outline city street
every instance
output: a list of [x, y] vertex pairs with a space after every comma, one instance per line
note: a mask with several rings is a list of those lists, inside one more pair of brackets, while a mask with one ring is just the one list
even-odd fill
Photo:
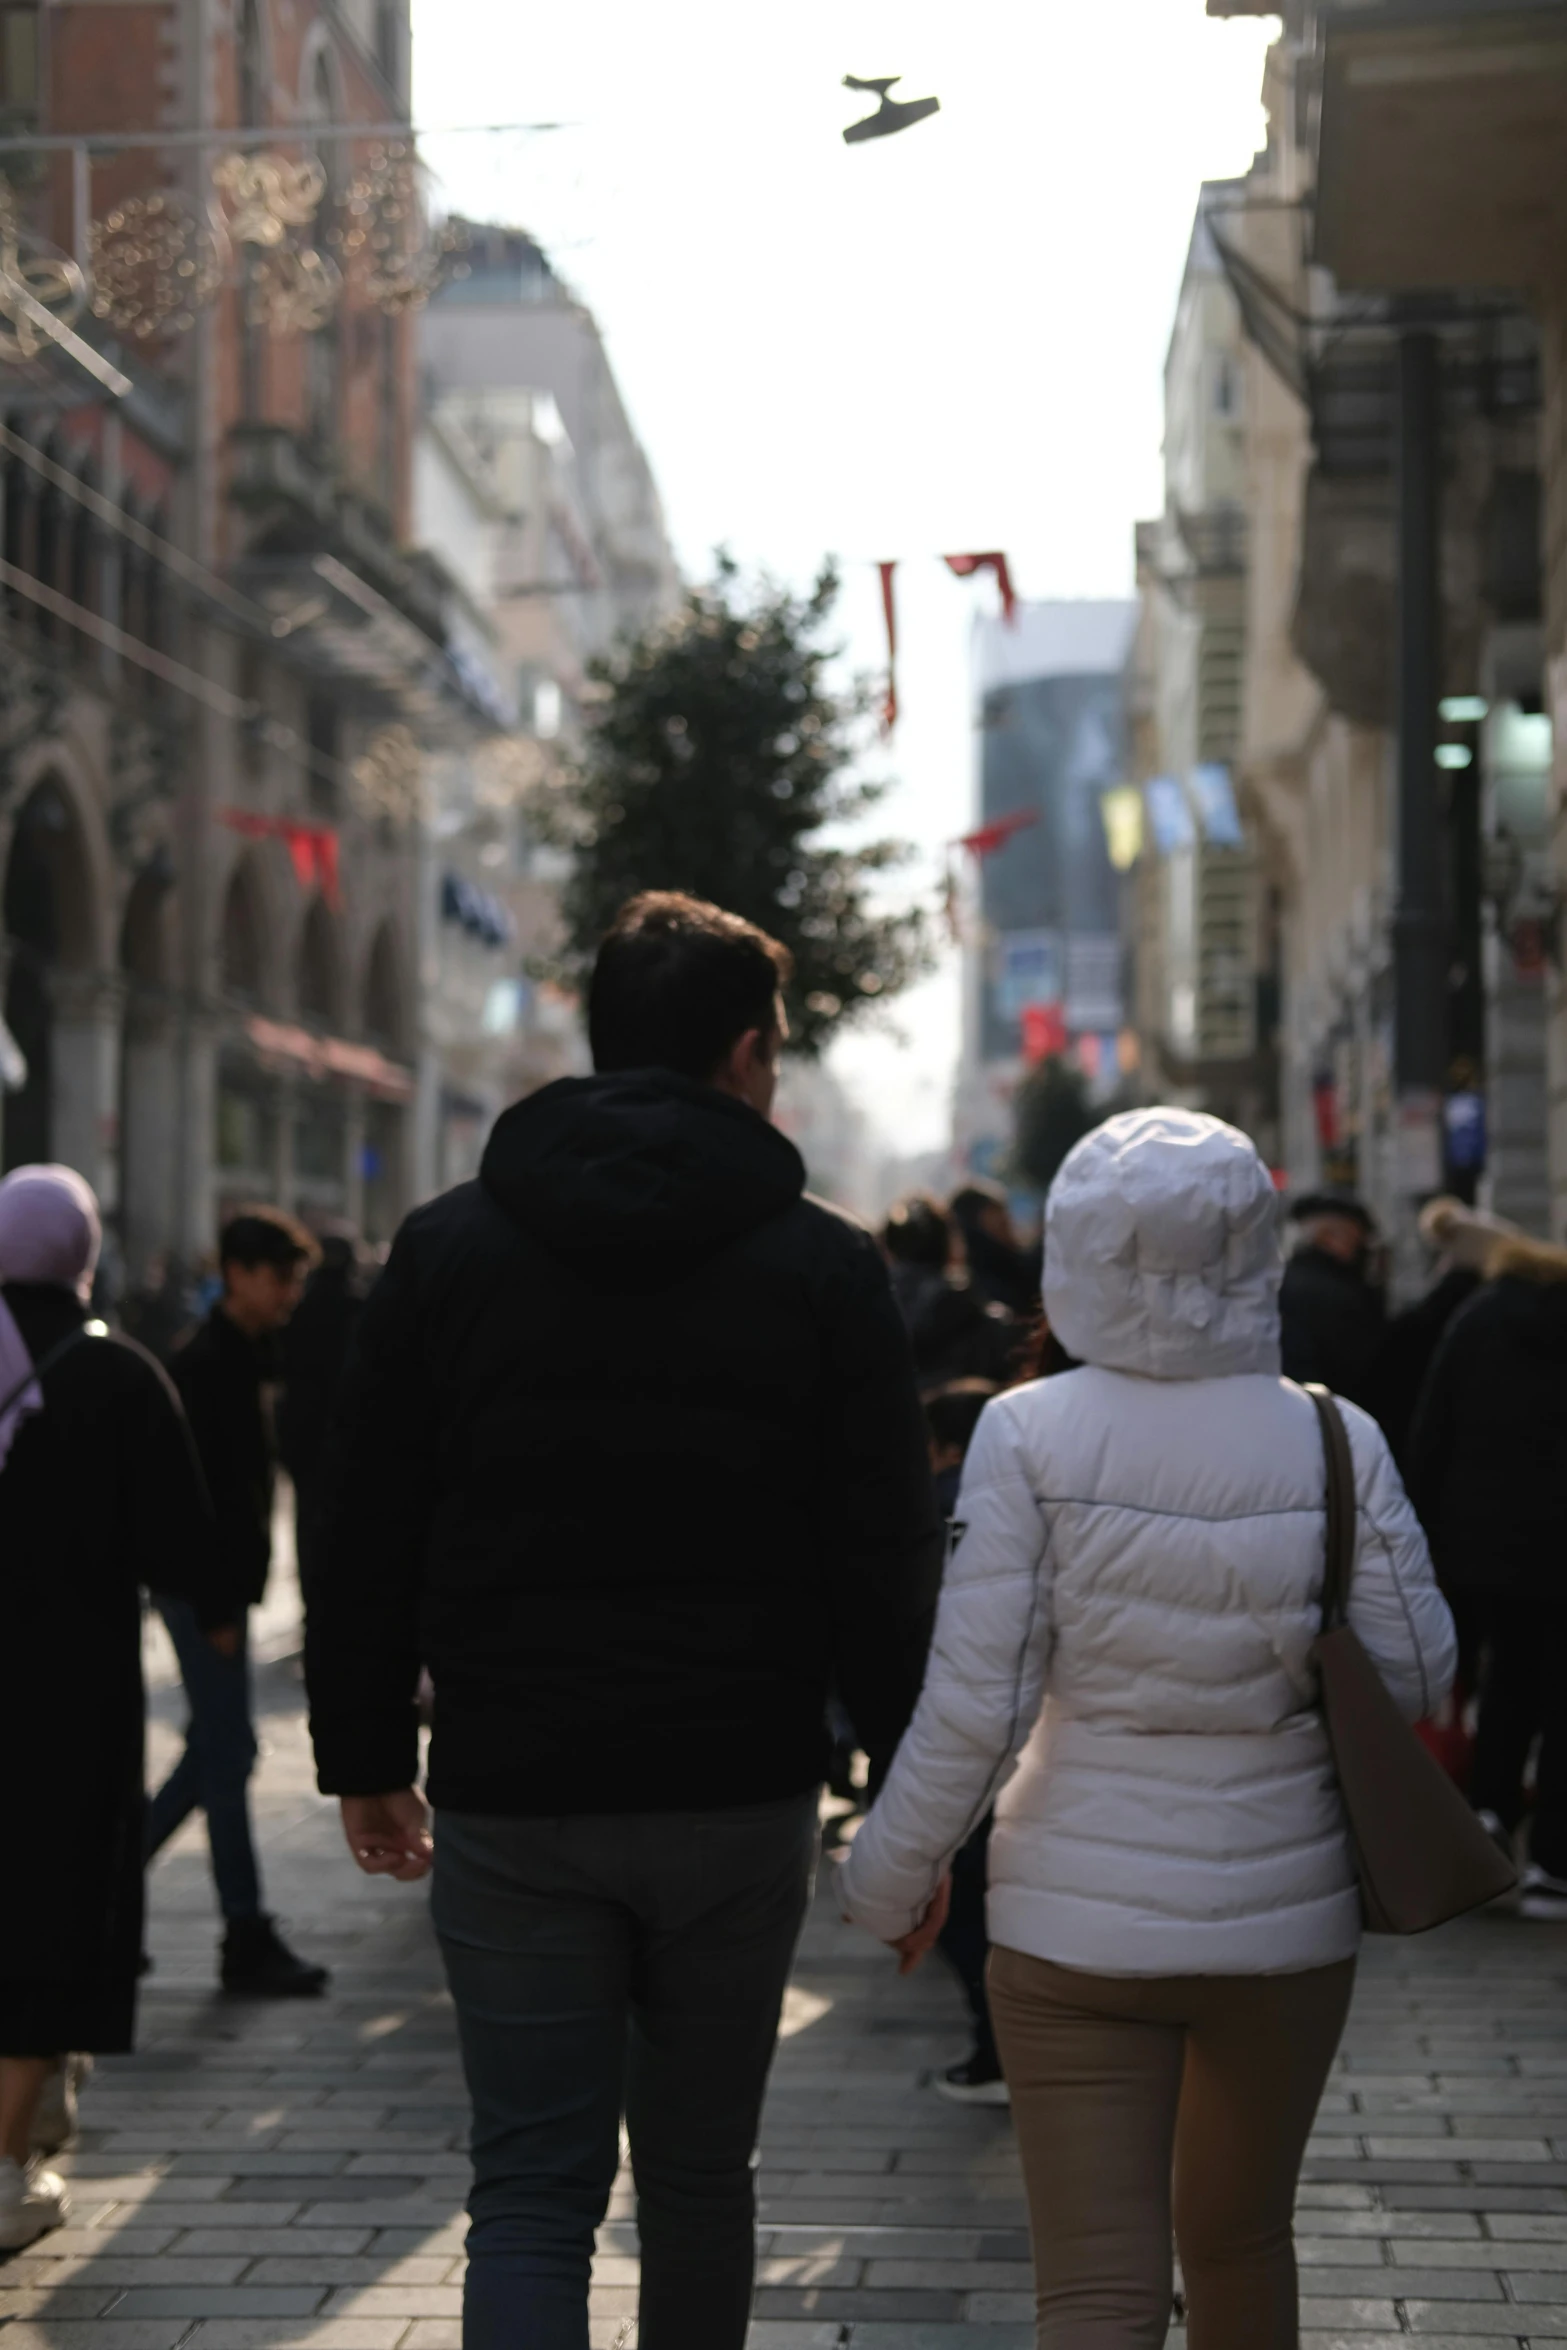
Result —
[[[260, 1623], [259, 1705], [268, 1748], [257, 1793], [271, 1897], [302, 1950], [334, 1967], [334, 1993], [323, 2003], [237, 2004], [213, 1990], [214, 1924], [199, 1820], [176, 1840], [151, 1878], [151, 1950], [139, 2053], [101, 2065], [86, 2094], [70, 2225], [0, 2267], [0, 2318], [9, 2350], [282, 2350], [457, 2350], [462, 2265], [465, 2105], [424, 1894], [358, 1878], [310, 1778], [286, 1584]], [[1413, 1947], [1371, 1944], [1342, 2062], [1325, 2101], [1300, 2200], [1305, 2337], [1312, 2350], [1358, 2350], [1407, 2332], [1436, 2350], [1567, 2340], [1567, 1934], [1485, 1918]], [[943, 2103], [928, 2080], [964, 2047], [958, 1997], [939, 1963], [900, 1983], [882, 1950], [840, 1923], [825, 1879], [791, 1989], [762, 2148], [757, 2350], [1025, 2350], [1032, 2339], [1028, 2247], [1008, 2119]], [[593, 2350], [634, 2344], [636, 2251], [628, 2180], [622, 2180], [600, 2243], [593, 2301]], [[153, 1773], [171, 1754], [180, 1701], [165, 1679], [154, 1692]]]

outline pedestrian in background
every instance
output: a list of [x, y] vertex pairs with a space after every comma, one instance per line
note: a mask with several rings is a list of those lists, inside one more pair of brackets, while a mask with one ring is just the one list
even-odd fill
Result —
[[1518, 1905], [1522, 1917], [1547, 1922], [1567, 1921], [1567, 1578], [1563, 1558], [1567, 1512], [1567, 1250], [1518, 1236], [1496, 1243], [1485, 1283], [1449, 1324], [1433, 1365], [1411, 1437], [1411, 1493], [1428, 1531], [1439, 1577], [1483, 1649], [1480, 1703], [1469, 1792], [1486, 1823], [1510, 1849], [1525, 1814], [1525, 1771], [1537, 1738], [1536, 1799]]
[[307, 1663], [320, 1786], [341, 1796], [348, 1844], [366, 1871], [411, 1879], [429, 1866], [414, 1700], [422, 1661], [436, 1691], [427, 1789], [435, 1812], [433, 1903], [474, 2110], [465, 2350], [584, 2350], [590, 2259], [617, 2169], [623, 2114], [638, 2191], [641, 2350], [742, 2350], [755, 2266], [753, 2148], [781, 2004], [814, 1868], [828, 1685], [834, 1677], [876, 1771], [885, 1768], [918, 1692], [941, 1546], [909, 1351], [875, 1242], [852, 1220], [805, 1196], [801, 1157], [769, 1121], [782, 1041], [786, 952], [751, 925], [695, 899], [659, 892], [628, 903], [600, 948], [587, 1000], [595, 1076], [557, 1081], [506, 1111], [489, 1139], [479, 1176], [408, 1218], [361, 1321], [335, 1427], [329, 1519], [307, 1631]]
[[150, 1860], [196, 1809], [204, 1811], [214, 1883], [224, 1924], [220, 1969], [224, 1989], [256, 1996], [312, 1995], [326, 1988], [327, 1970], [294, 1954], [265, 1910], [249, 1802], [249, 1781], [256, 1757], [246, 1612], [263, 1599], [271, 1557], [275, 1459], [269, 1392], [278, 1377], [277, 1339], [297, 1304], [315, 1247], [304, 1229], [280, 1210], [257, 1206], [229, 1219], [219, 1238], [220, 1293], [204, 1322], [171, 1359], [171, 1373], [187, 1414], [215, 1512], [223, 1573], [243, 1601], [234, 1643], [222, 1654], [203, 1638], [190, 1604], [155, 1579], [153, 1597], [174, 1646], [190, 1711], [184, 1755], [147, 1807], [146, 1857]]
[[961, 1237], [970, 1283], [976, 1294], [986, 1303], [996, 1305], [1023, 1321], [1037, 1311], [1039, 1291], [1039, 1250], [1027, 1250], [1018, 1242], [1007, 1194], [999, 1184], [973, 1177], [951, 1195], [946, 1212]]
[[[1291, 2217], [1301, 2158], [1348, 2006], [1361, 1927], [1356, 1875], [1312, 1665], [1326, 1572], [1325, 1469], [1311, 1400], [1280, 1379], [1278, 1212], [1269, 1173], [1249, 1139], [1210, 1117], [1154, 1108], [1116, 1116], [1072, 1150], [1048, 1195], [1044, 1303], [1051, 1330], [1079, 1367], [989, 1403], [969, 1455], [925, 1685], [914, 1720], [843, 1870], [846, 1909], [912, 1959], [935, 1938], [949, 1859], [992, 1799], [989, 1992], [1030, 2200], [1041, 2350], [1164, 2342], [1170, 2312], [1172, 2207], [1193, 2338], [1208, 2350], [1295, 2350], [1299, 2325]], [[1453, 1628], [1385, 1441], [1366, 1414], [1347, 1408], [1360, 1528], [1349, 1618], [1395, 1697], [1411, 1718], [1433, 1709], [1453, 1669]]]
[[[11, 1792], [0, 1952], [0, 2251], [18, 2250], [64, 2218], [69, 2204], [62, 2182], [31, 2156], [34, 2145], [59, 2146], [72, 2124], [66, 2061], [71, 2052], [123, 2053], [132, 2047], [141, 1928], [144, 1695], [141, 1674], [141, 1587], [155, 1581], [186, 1608], [201, 1640], [231, 1640], [237, 1601], [222, 1579], [212, 1518], [183, 1415], [167, 1378], [141, 1349], [88, 1319], [100, 1224], [91, 1188], [68, 1167], [26, 1166], [0, 1181], [0, 1651], [6, 1663], [0, 1718], [0, 1778]], [[41, 2126], [43, 2098], [53, 2092], [53, 2126]]]
[[1423, 1296], [1390, 1317], [1372, 1369], [1367, 1404], [1388, 1439], [1401, 1473], [1408, 1477], [1410, 1439], [1417, 1406], [1443, 1335], [1458, 1311], [1480, 1287], [1487, 1261], [1499, 1242], [1517, 1235], [1517, 1227], [1446, 1195], [1428, 1201], [1418, 1217], [1419, 1234], [1431, 1261], [1431, 1281]]
[[935, 1200], [916, 1193], [894, 1204], [880, 1232], [881, 1245], [890, 1267], [893, 1293], [909, 1336], [921, 1391], [927, 1393], [961, 1378], [978, 1377], [1002, 1384], [1010, 1377], [1020, 1335], [1013, 1317], [1001, 1306], [987, 1303], [969, 1284], [955, 1257], [953, 1223]]
[[1375, 1223], [1361, 1201], [1332, 1192], [1298, 1198], [1288, 1212], [1299, 1236], [1285, 1267], [1279, 1299], [1283, 1373], [1292, 1381], [1323, 1384], [1336, 1394], [1369, 1408], [1374, 1389], [1374, 1374], [1385, 1331], [1382, 1294], [1370, 1277]]
[[325, 1453], [330, 1416], [364, 1300], [356, 1239], [341, 1227], [318, 1236], [319, 1258], [281, 1338], [282, 1390], [277, 1413], [278, 1452], [294, 1488], [296, 1547], [301, 1589], [307, 1609], [323, 1505]]

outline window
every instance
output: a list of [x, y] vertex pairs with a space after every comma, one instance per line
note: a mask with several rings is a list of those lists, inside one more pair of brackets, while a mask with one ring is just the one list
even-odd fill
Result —
[[319, 813], [330, 814], [336, 811], [338, 796], [334, 765], [340, 757], [340, 734], [337, 705], [324, 694], [310, 697], [307, 710], [307, 742], [311, 757], [307, 788], [311, 807]]
[[37, 0], [4, 0], [0, 7], [0, 116], [36, 118], [39, 93], [39, 17]]
[[1240, 384], [1239, 371], [1235, 363], [1228, 355], [1220, 354], [1216, 360], [1214, 382], [1214, 409], [1217, 414], [1227, 417], [1238, 416], [1240, 405]]

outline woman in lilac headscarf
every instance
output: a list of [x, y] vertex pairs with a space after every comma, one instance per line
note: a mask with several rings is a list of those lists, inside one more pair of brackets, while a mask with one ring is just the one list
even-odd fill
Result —
[[66, 2215], [65, 2188], [32, 2154], [40, 2097], [66, 2051], [114, 2053], [131, 2047], [141, 1934], [142, 1687], [140, 1669], [140, 1586], [153, 1581], [190, 1599], [208, 1629], [233, 1621], [233, 1603], [220, 1581], [209, 1507], [176, 1395], [153, 1359], [89, 1318], [87, 1302], [101, 1234], [92, 1189], [69, 1167], [30, 1166], [0, 1180], [0, 1785], [24, 1792], [7, 1824], [5, 1931], [0, 1937], [0, 2252], [27, 2244]]

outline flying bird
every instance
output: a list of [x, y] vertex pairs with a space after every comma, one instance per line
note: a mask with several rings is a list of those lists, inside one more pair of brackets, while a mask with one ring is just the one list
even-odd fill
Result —
[[843, 77], [844, 87], [876, 94], [879, 100], [878, 110], [845, 128], [842, 135], [846, 143], [857, 143], [899, 132], [939, 111], [940, 101], [935, 96], [914, 100], [895, 100], [888, 95], [901, 76], [862, 78], [847, 74]]

